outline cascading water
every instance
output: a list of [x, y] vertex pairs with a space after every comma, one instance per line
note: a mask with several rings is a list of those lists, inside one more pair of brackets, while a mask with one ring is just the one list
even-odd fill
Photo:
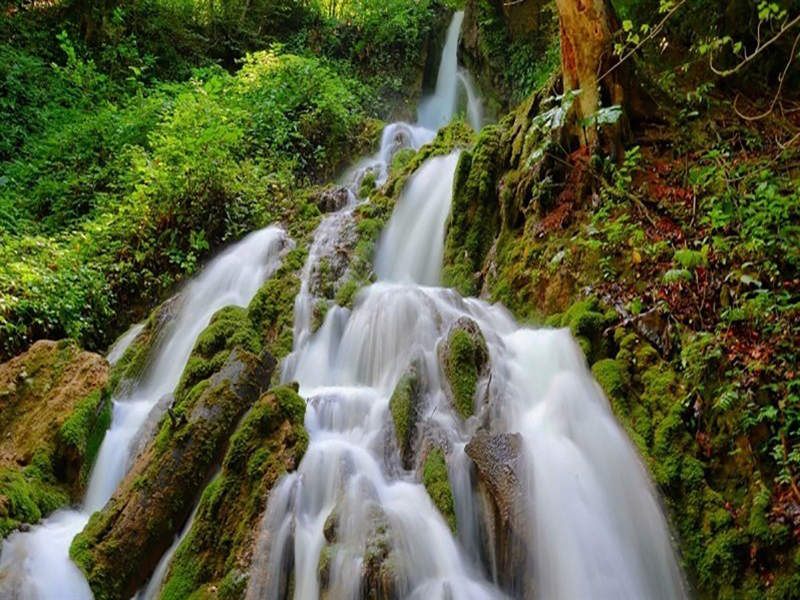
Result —
[[[360, 291], [353, 311], [334, 306], [313, 336], [305, 312], [296, 310], [295, 351], [283, 368], [283, 381], [297, 380], [307, 401], [306, 425], [311, 441], [298, 471], [283, 478], [273, 491], [261, 527], [247, 591], [247, 599], [293, 597], [298, 600], [361, 598], [375, 593], [374, 585], [390, 585], [398, 598], [501, 598], [495, 556], [485, 542], [490, 535], [465, 446], [481, 426], [495, 434], [513, 431], [521, 436], [523, 450], [518, 474], [523, 491], [520, 525], [529, 563], [522, 584], [505, 590], [515, 596], [549, 598], [682, 598], [685, 592], [665, 519], [645, 470], [590, 373], [581, 352], [568, 331], [522, 329], [504, 309], [437, 287], [441, 270], [445, 223], [449, 210], [457, 155], [428, 160], [407, 185], [377, 249], [375, 270], [381, 281]], [[457, 539], [419, 481], [417, 472], [405, 470], [393, 439], [389, 400], [397, 383], [413, 364], [426, 384], [418, 421], [424, 425], [416, 444], [431, 442], [446, 449], [458, 528]], [[466, 318], [475, 323], [485, 337], [493, 376], [478, 383], [477, 415], [465, 421], [455, 413], [447, 397], [437, 350], [453, 325]], [[450, 90], [420, 107], [420, 124], [436, 127], [453, 115], [456, 82], [454, 51], [462, 15], [457, 14], [449, 31], [442, 64]], [[382, 172], [388, 159], [380, 153], [360, 166]], [[392, 125], [386, 130], [382, 152], [398, 128]], [[307, 263], [304, 276], [315, 268]]]
[[[409, 182], [380, 241], [375, 266], [380, 281], [360, 292], [353, 310], [331, 307], [319, 331], [312, 333], [316, 275], [321, 259], [329, 260], [341, 239], [353, 232], [357, 188], [365, 174], [373, 172], [379, 185], [385, 181], [393, 154], [401, 147], [418, 148], [434, 138], [436, 128], [449, 122], [457, 109], [459, 89], [466, 91], [468, 119], [479, 127], [480, 109], [466, 74], [457, 70], [456, 52], [463, 13], [456, 14], [448, 31], [435, 95], [421, 104], [418, 125], [399, 123], [386, 127], [379, 152], [349, 172], [350, 204], [321, 223], [302, 274], [302, 290], [295, 303], [295, 350], [283, 364], [283, 381], [297, 380], [308, 402], [306, 425], [311, 442], [298, 471], [283, 478], [272, 492], [258, 536], [246, 597], [281, 599], [292, 589], [295, 599], [364, 598], [365, 573], [375, 569], [368, 584], [390, 586], [398, 597], [417, 599], [495, 599], [504, 597], [472, 463], [464, 448], [480, 428], [520, 434], [523, 450], [518, 474], [524, 491], [521, 525], [530, 565], [523, 585], [505, 591], [516, 597], [567, 598], [681, 598], [685, 593], [666, 524], [647, 474], [592, 377], [569, 331], [521, 329], [504, 309], [437, 287], [441, 271], [444, 236], [458, 154], [429, 159]], [[82, 511], [60, 511], [29, 532], [9, 536], [0, 554], [0, 598], [91, 598], [91, 593], [79, 570], [67, 559], [69, 543], [91, 514], [108, 500], [129, 466], [134, 441], [176, 385], [197, 337], [217, 309], [230, 304], [245, 305], [275, 266], [284, 238], [279, 230], [270, 228], [252, 235], [214, 261], [186, 291], [178, 315], [166, 331], [147, 375], [123, 398], [115, 398], [112, 427], [103, 443]], [[417, 466], [403, 465], [394, 438], [388, 399], [412, 364], [425, 382], [418, 421], [424, 425], [415, 444], [432, 443], [446, 451], [457, 524], [455, 535], [420, 483]], [[479, 381], [477, 415], [466, 420], [457, 415], [448, 399], [437, 349], [455, 323], [470, 318], [485, 336], [492, 375]], [[154, 596], [170, 558], [165, 555], [143, 597]], [[115, 361], [136, 335], [130, 332], [108, 356]], [[325, 581], [320, 576], [323, 558], [327, 561]]]
[[459, 71], [457, 57], [460, 32], [464, 17], [464, 13], [460, 10], [454, 16], [449, 26], [438, 73], [435, 94], [421, 102], [418, 111], [418, 122], [422, 127], [434, 131], [448, 124], [456, 112], [459, 104], [459, 91], [463, 90], [467, 96], [467, 116], [474, 129], [480, 129], [481, 123], [481, 113], [479, 100], [473, 90], [468, 78], [463, 71]]
[[382, 280], [393, 281], [411, 280], [424, 285], [435, 285], [439, 283], [443, 253], [445, 226], [449, 213], [455, 169], [459, 156], [457, 152], [447, 156], [433, 158], [427, 161], [413, 177], [402, 194], [392, 220], [383, 235], [381, 244], [375, 260], [375, 272]]
[[[113, 398], [112, 424], [102, 444], [93, 470], [82, 510], [61, 510], [28, 532], [13, 534], [4, 541], [0, 555], [0, 598], [30, 600], [78, 600], [93, 597], [82, 574], [70, 560], [68, 554], [70, 543], [85, 525], [93, 512], [103, 507], [130, 466], [133, 443], [146, 421], [160, 415], [150, 414], [162, 408], [159, 400], [176, 387], [197, 338], [217, 310], [228, 305], [246, 306], [267, 277], [278, 267], [287, 239], [281, 228], [269, 227], [248, 236], [213, 260], [182, 294], [175, 319], [167, 325], [143, 379], [122, 396]], [[119, 346], [129, 345], [134, 339], [128, 332], [108, 357], [117, 360]]]

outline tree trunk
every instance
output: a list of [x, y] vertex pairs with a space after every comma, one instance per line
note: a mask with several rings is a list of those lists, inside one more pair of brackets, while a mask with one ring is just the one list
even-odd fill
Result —
[[603, 135], [607, 140], [600, 140], [597, 128], [581, 126], [580, 121], [593, 115], [602, 107], [621, 105], [624, 115], [627, 99], [626, 87], [630, 80], [623, 64], [606, 74], [616, 63], [613, 47], [614, 35], [619, 27], [618, 20], [609, 0], [556, 0], [559, 15], [564, 93], [580, 90], [580, 94], [576, 100], [576, 132], [582, 145], [594, 146], [599, 142], [610, 142], [616, 148], [606, 148], [614, 153], [619, 153], [620, 125], [605, 128]]

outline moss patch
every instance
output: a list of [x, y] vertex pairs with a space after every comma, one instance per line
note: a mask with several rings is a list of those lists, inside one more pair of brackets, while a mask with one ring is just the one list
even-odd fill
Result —
[[431, 450], [426, 457], [423, 468], [423, 483], [434, 504], [439, 510], [454, 533], [457, 531], [457, 524], [452, 489], [449, 482], [446, 460], [443, 448], [438, 447]]
[[447, 384], [451, 401], [457, 413], [466, 419], [475, 413], [475, 397], [479, 378], [488, 367], [488, 352], [484, 338], [476, 324], [468, 319], [460, 319], [451, 329], [447, 337], [439, 346], [438, 354]]

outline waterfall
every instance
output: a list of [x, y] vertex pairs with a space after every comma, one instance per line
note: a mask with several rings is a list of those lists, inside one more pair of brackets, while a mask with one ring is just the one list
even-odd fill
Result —
[[450, 209], [454, 176], [459, 152], [447, 156], [433, 158], [427, 161], [412, 178], [402, 194], [389, 225], [384, 234], [375, 261], [375, 271], [381, 279], [391, 281], [408, 280], [427, 285], [435, 285], [439, 283], [443, 253], [445, 225]]
[[[415, 600], [494, 600], [508, 597], [663, 599], [685, 598], [685, 589], [658, 496], [641, 461], [618, 423], [569, 331], [521, 327], [505, 309], [439, 286], [444, 243], [458, 153], [428, 159], [408, 182], [379, 241], [375, 259], [378, 281], [360, 291], [353, 309], [332, 306], [318, 332], [312, 329], [320, 262], [329, 261], [343, 239], [353, 235], [360, 180], [372, 172], [379, 184], [386, 181], [392, 158], [399, 148], [419, 148], [456, 114], [460, 89], [467, 95], [467, 117], [479, 127], [480, 107], [467, 74], [458, 70], [457, 47], [463, 13], [456, 13], [447, 33], [435, 94], [421, 103], [417, 124], [396, 123], [386, 127], [378, 153], [359, 162], [344, 178], [351, 202], [319, 224], [301, 275], [301, 289], [294, 306], [294, 350], [282, 365], [282, 381], [296, 380], [307, 403], [305, 423], [310, 443], [297, 472], [285, 475], [272, 490], [256, 538], [246, 596], [249, 600], [285, 598], [292, 589], [295, 600], [360, 599], [378, 591], [361, 589], [363, 580], [374, 586], [390, 586], [395, 596]], [[83, 510], [60, 510], [29, 532], [10, 535], [0, 552], [0, 598], [91, 598], [91, 592], [79, 569], [68, 560], [68, 546], [92, 513], [106, 503], [129, 468], [135, 443], [177, 384], [198, 335], [219, 307], [246, 304], [277, 265], [286, 242], [282, 230], [272, 227], [253, 234], [215, 259], [185, 291], [176, 316], [153, 351], [152, 367], [136, 385], [114, 400], [113, 420], [92, 473]], [[515, 523], [526, 550], [523, 581], [513, 587], [502, 581], [493, 536], [474, 464], [465, 451], [478, 432], [519, 435], [521, 450], [517, 474], [522, 491]], [[420, 464], [405, 464], [397, 446], [390, 401], [397, 384], [412, 368], [421, 382], [414, 447], [418, 457], [435, 446], [443, 451], [453, 497], [456, 531], [439, 511], [420, 480]], [[451, 406], [438, 350], [454, 326], [467, 318], [484, 336], [491, 375], [480, 378], [474, 416], [464, 419]], [[155, 596], [171, 555], [167, 552], [142, 597]], [[108, 356], [115, 361], [136, 336], [129, 331]], [[190, 518], [171, 551], [191, 527]]]
[[[321, 328], [312, 334], [301, 311], [294, 315], [303, 340], [283, 367], [283, 381], [296, 380], [308, 402], [305, 424], [311, 441], [297, 472], [284, 477], [273, 491], [260, 527], [246, 598], [285, 598], [292, 584], [295, 600], [317, 600], [320, 596], [354, 600], [377, 592], [361, 589], [361, 582], [378, 559], [390, 563], [390, 584], [398, 597], [417, 599], [530, 597], [553, 598], [683, 598], [686, 592], [657, 494], [633, 447], [618, 423], [569, 331], [521, 328], [504, 308], [437, 287], [441, 271], [446, 217], [449, 213], [457, 154], [427, 160], [407, 185], [380, 240], [374, 265], [380, 281], [360, 291], [354, 309], [331, 308]], [[524, 582], [501, 591], [491, 537], [474, 470], [464, 448], [482, 426], [497, 434], [519, 434], [522, 448], [518, 475], [523, 492], [518, 523], [526, 550]], [[426, 383], [420, 407], [417, 448], [431, 442], [446, 449], [458, 534], [454, 534], [419, 480], [419, 465], [407, 471], [398, 454], [389, 404], [394, 388], [412, 364]], [[477, 384], [483, 404], [475, 407], [476, 416], [463, 421], [448, 401], [437, 349], [455, 323], [466, 318], [474, 322], [486, 340], [492, 377]], [[454, 56], [462, 14], [456, 14], [449, 31], [435, 96], [421, 104], [418, 127], [433, 128], [446, 123], [455, 111], [455, 89], [459, 82], [473, 95], [468, 78], [458, 74]], [[368, 169], [387, 162], [380, 154], [359, 164]], [[387, 127], [386, 135], [411, 131], [395, 125]]]
[[[154, 412], [164, 408], [159, 400], [176, 387], [197, 338], [217, 310], [228, 305], [246, 306], [264, 281], [278, 266], [287, 241], [285, 233], [278, 227], [269, 227], [251, 234], [213, 260], [182, 293], [175, 317], [166, 327], [150, 361], [151, 366], [138, 383], [120, 396], [113, 398], [112, 422], [99, 451], [90, 479], [82, 510], [60, 510], [29, 531], [12, 534], [4, 541], [0, 555], [0, 597], [39, 600], [78, 600], [93, 597], [81, 572], [70, 560], [68, 554], [71, 541], [85, 526], [91, 514], [105, 505], [131, 465], [133, 443], [147, 420], [159, 417]], [[134, 337], [127, 332], [108, 356], [115, 360], [119, 358], [119, 347], [129, 345]]]
[[448, 124], [457, 111], [459, 103], [459, 91], [463, 90], [467, 96], [467, 116], [470, 123], [477, 132], [481, 127], [481, 114], [480, 101], [464, 71], [459, 70], [457, 57], [461, 26], [464, 18], [464, 13], [460, 10], [454, 16], [449, 26], [438, 72], [435, 93], [421, 102], [418, 111], [418, 122], [422, 127], [434, 131]]

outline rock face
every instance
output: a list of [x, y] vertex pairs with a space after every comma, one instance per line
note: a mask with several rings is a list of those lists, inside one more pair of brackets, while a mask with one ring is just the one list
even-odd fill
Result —
[[259, 525], [273, 486], [282, 474], [297, 468], [308, 444], [308, 438], [304, 428], [305, 401], [298, 395], [295, 387], [284, 386], [271, 390], [260, 397], [233, 436], [223, 462], [221, 473], [209, 485], [204, 492], [190, 532], [175, 554], [162, 589], [162, 597], [174, 600], [202, 592], [211, 594], [213, 589], [226, 589], [230, 597], [241, 596], [247, 582], [246, 574], [251, 563]]
[[476, 322], [467, 317], [461, 317], [451, 327], [445, 340], [440, 343], [437, 350], [445, 381], [445, 392], [455, 411], [466, 419], [475, 413], [475, 396], [479, 379], [488, 375], [489, 369], [489, 352], [484, 338]]
[[509, 108], [514, 102], [512, 84], [508, 74], [509, 61], [516, 46], [542, 34], [541, 28], [543, 23], [542, 13], [546, 4], [543, 0], [528, 0], [524, 2], [510, 2], [503, 0], [468, 0], [465, 4], [465, 14], [459, 51], [459, 57], [477, 82], [483, 96], [489, 104], [490, 112], [500, 114]]
[[[368, 504], [365, 513], [368, 527], [359, 583], [359, 597], [363, 600], [397, 600], [401, 597], [397, 585], [399, 557], [397, 549], [393, 547], [391, 526], [386, 515], [378, 503], [371, 500], [365, 500]], [[344, 552], [347, 557], [348, 550], [341, 542], [338, 530], [338, 514], [335, 508], [326, 521], [324, 531], [327, 544], [322, 548], [318, 570], [320, 581], [320, 596], [322, 600], [334, 600], [342, 595], [331, 580], [331, 563], [336, 560], [337, 553]]]
[[524, 542], [527, 523], [523, 492], [519, 475], [522, 447], [522, 437], [518, 434], [503, 434], [493, 435], [481, 428], [466, 446], [465, 451], [477, 467], [481, 491], [489, 509], [489, 536], [494, 547], [494, 554], [497, 558], [498, 577], [504, 589], [516, 596], [529, 597], [532, 579], [528, 570], [527, 549]]
[[0, 366], [0, 538], [23, 523], [35, 523], [44, 515], [78, 497], [110, 419], [110, 403], [105, 389], [109, 371], [108, 362], [99, 355], [81, 350], [73, 341], [56, 342], [43, 340], [36, 343], [26, 352]]
[[310, 198], [317, 206], [322, 213], [329, 213], [338, 211], [346, 205], [350, 198], [350, 192], [346, 187], [340, 186], [335, 187], [329, 187], [313, 194]]
[[236, 347], [214, 374], [188, 388], [180, 388], [174, 412], [175, 420], [164, 418], [157, 436], [137, 459], [136, 464], [103, 510], [95, 513], [84, 530], [73, 542], [69, 554], [84, 572], [97, 600], [131, 597], [147, 580], [163, 552], [169, 547], [175, 534], [189, 515], [195, 500], [209, 476], [239, 418], [259, 397], [267, 387], [276, 363], [266, 350], [259, 356]]

